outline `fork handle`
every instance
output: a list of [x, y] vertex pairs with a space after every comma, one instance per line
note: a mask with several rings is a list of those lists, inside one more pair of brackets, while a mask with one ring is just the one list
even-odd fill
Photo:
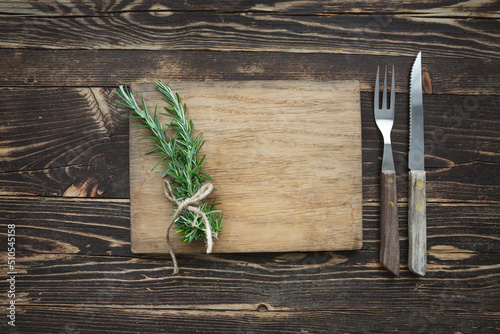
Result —
[[399, 276], [400, 257], [399, 252], [399, 231], [397, 203], [396, 180], [396, 175], [394, 170], [390, 171], [382, 170], [381, 175], [381, 213], [381, 220], [380, 231], [381, 239], [380, 262], [384, 267], [395, 275]]

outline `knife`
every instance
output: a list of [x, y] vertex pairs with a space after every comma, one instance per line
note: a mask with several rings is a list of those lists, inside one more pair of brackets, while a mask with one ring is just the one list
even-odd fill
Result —
[[409, 157], [409, 192], [408, 215], [409, 253], [408, 265], [410, 271], [419, 276], [424, 276], [426, 272], [427, 262], [426, 219], [426, 173], [424, 167], [424, 133], [423, 102], [421, 68], [421, 52], [419, 52], [412, 67], [410, 83], [410, 124]]

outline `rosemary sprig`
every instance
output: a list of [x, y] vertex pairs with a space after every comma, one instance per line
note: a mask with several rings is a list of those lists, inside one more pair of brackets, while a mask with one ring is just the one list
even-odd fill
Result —
[[[162, 154], [161, 158], [152, 169], [154, 171], [160, 164], [166, 169], [162, 172], [162, 177], [168, 177], [174, 185], [173, 193], [178, 201], [190, 198], [195, 194], [205, 182], [214, 180], [201, 170], [204, 163], [205, 155], [200, 159], [199, 152], [204, 143], [201, 139], [202, 132], [193, 138], [194, 128], [192, 120], [186, 120], [186, 105], [181, 104], [178, 94], [173, 92], [169, 86], [159, 81], [154, 85], [162, 95], [162, 99], [168, 103], [169, 107], [163, 107], [168, 112], [159, 114], [170, 117], [172, 121], [164, 126], [159, 120], [156, 105], [153, 117], [149, 114], [144, 98], [142, 98], [142, 109], [137, 103], [131, 90], [130, 91], [124, 86], [120, 86], [116, 93], [123, 101], [116, 101], [134, 111], [133, 115], [124, 117], [136, 118], [142, 120], [140, 126], [150, 128], [151, 136], [140, 138], [152, 140], [156, 145], [145, 154], [157, 153]], [[189, 242], [206, 238], [206, 228], [203, 219], [194, 212], [184, 209], [175, 221], [177, 232], [183, 232], [182, 240]], [[223, 212], [214, 208], [218, 204], [215, 200], [211, 203], [203, 203], [199, 208], [206, 216], [210, 224], [212, 235], [215, 239], [222, 228]], [[171, 138], [167, 133], [169, 129], [175, 130], [175, 137]]]

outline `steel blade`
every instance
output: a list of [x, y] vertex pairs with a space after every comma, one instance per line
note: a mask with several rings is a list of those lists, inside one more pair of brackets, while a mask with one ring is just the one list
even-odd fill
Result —
[[412, 170], [424, 170], [424, 129], [423, 106], [422, 79], [421, 72], [421, 52], [419, 52], [412, 67], [410, 83], [410, 131], [409, 154], [409, 168]]

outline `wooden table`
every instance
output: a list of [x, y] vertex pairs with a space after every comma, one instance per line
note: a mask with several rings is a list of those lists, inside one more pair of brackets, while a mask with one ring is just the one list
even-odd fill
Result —
[[[93, 1], [89, 4], [74, 0], [44, 1], [21, 0], [0, 2], [0, 80], [2, 100], [0, 110], [0, 196], [2, 291], [1, 333], [148, 333], [318, 333], [358, 332], [495, 333], [500, 326], [500, 116], [500, 27], [499, 2], [456, 2], [426, 1], [420, 4], [380, 1], [219, 1], [208, 4], [202, 1]], [[362, 251], [179, 256], [181, 273], [173, 277], [170, 257], [137, 256], [130, 252], [129, 225], [128, 122], [119, 115], [128, 112], [114, 103], [113, 89], [121, 84], [160, 79], [166, 82], [234, 80], [325, 80], [358, 79], [361, 85], [363, 156], [363, 206], [364, 244]], [[421, 279], [407, 270], [407, 219], [408, 81], [411, 65], [418, 51], [422, 51], [426, 82], [425, 106], [428, 213], [428, 274]], [[393, 137], [398, 186], [402, 277], [394, 278], [378, 264], [379, 242], [379, 176], [383, 143], [372, 116], [376, 65], [395, 64], [397, 89], [396, 116]], [[15, 266], [8, 268], [8, 228], [15, 224]], [[6, 306], [15, 300], [15, 327], [8, 325]], [[14, 275], [15, 297], [8, 297], [6, 279]]]

